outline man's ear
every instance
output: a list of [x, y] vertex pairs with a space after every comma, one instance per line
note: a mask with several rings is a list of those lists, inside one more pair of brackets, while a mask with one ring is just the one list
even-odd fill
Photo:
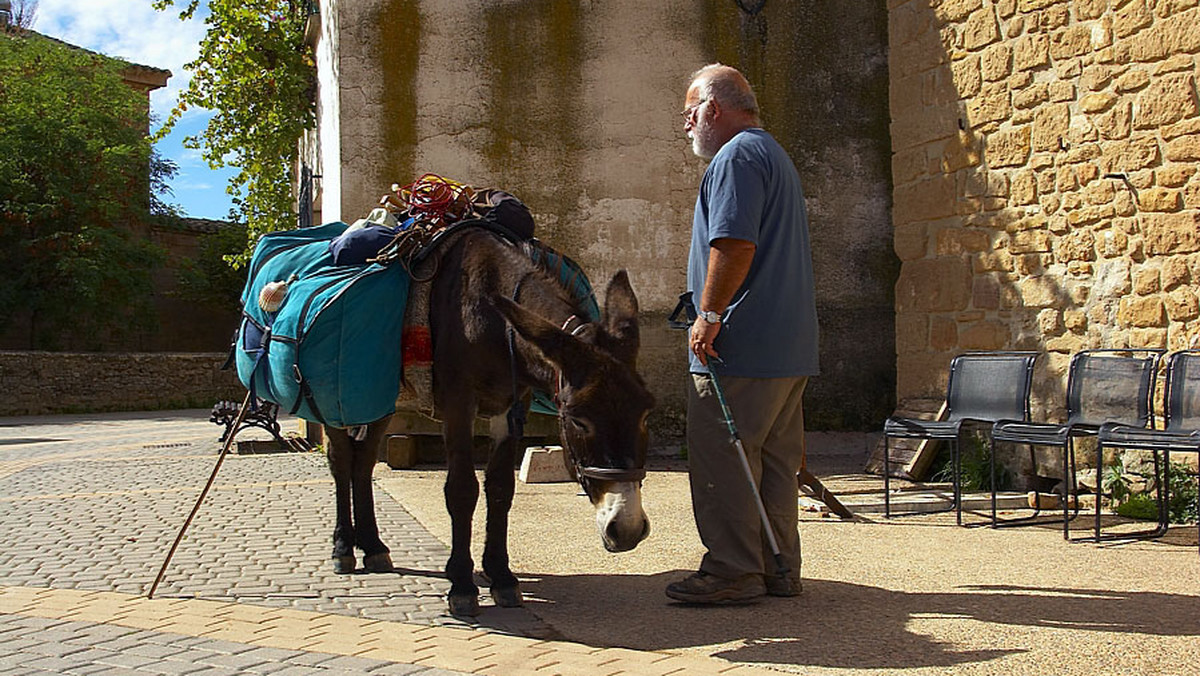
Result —
[[714, 98], [709, 98], [707, 101], [707, 106], [711, 112], [711, 116], [714, 121], [720, 118], [724, 111], [722, 109], [718, 101]]

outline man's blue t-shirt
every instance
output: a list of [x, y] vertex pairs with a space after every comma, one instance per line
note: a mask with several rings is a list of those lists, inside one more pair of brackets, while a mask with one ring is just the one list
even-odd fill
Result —
[[[799, 177], [787, 152], [764, 130], [752, 127], [737, 134], [720, 149], [707, 168], [696, 201], [688, 273], [688, 288], [698, 306], [706, 277], [711, 242], [722, 237], [750, 241], [757, 247], [749, 273], [723, 316], [723, 325], [713, 345], [726, 365], [716, 372], [733, 376], [766, 378], [816, 375], [818, 371], [818, 331], [810, 243], [805, 204]], [[689, 351], [691, 373], [707, 373], [707, 368]]]

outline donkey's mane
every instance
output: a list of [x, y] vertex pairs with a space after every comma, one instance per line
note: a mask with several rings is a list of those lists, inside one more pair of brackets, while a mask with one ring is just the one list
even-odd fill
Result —
[[580, 319], [587, 321], [597, 321], [600, 317], [600, 311], [594, 292], [586, 275], [580, 266], [571, 259], [535, 238], [519, 242], [520, 250], [547, 279], [561, 288], [567, 295], [572, 305], [580, 315]]

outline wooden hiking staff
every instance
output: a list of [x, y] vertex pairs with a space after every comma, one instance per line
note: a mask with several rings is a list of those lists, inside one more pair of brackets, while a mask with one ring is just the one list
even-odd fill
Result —
[[163, 577], [171, 559], [215, 480], [218, 471], [231, 446], [251, 400], [251, 392], [248, 391], [235, 420], [226, 439], [208, 480], [196, 501], [190, 513], [180, 529], [147, 595], [148, 600], [152, 598]]

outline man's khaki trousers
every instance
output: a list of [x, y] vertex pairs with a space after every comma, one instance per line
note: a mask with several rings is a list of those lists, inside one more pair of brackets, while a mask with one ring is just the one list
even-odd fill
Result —
[[[748, 574], [775, 575], [776, 565], [749, 484], [729, 432], [709, 375], [693, 374], [689, 396], [687, 430], [689, 473], [694, 514], [700, 537], [707, 550], [699, 567], [702, 572], [732, 580]], [[748, 378], [719, 376], [718, 381], [732, 415], [780, 549], [794, 579], [800, 579], [801, 554], [798, 527], [798, 475], [805, 449], [802, 398], [808, 377]]]

